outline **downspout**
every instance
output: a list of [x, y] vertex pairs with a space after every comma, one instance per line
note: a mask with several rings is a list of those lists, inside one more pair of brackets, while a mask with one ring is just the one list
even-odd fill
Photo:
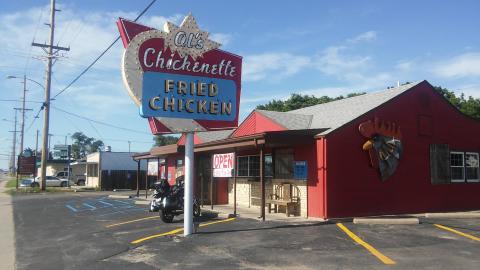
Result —
[[327, 170], [326, 150], [327, 145], [326, 143], [326, 139], [324, 136], [322, 140], [323, 148], [323, 172], [322, 170], [323, 176], [323, 191], [324, 195], [323, 197], [324, 201], [323, 205], [324, 211], [324, 216], [326, 220], [328, 216], [327, 211], [328, 207], [327, 209], [327, 174], [326, 170]]

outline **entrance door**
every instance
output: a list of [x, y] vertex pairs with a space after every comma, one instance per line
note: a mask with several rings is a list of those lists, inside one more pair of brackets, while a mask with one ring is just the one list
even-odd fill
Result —
[[196, 194], [200, 201], [203, 199], [203, 204], [210, 204], [212, 193], [213, 191], [213, 204], [228, 204], [228, 178], [214, 178], [211, 184], [212, 177], [212, 173], [211, 154], [204, 154], [197, 157], [196, 176], [197, 182], [195, 190]]

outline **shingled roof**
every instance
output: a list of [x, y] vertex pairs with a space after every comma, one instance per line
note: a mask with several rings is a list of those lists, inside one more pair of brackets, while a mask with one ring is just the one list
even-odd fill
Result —
[[280, 112], [261, 110], [255, 110], [255, 111], [269, 118], [284, 127], [290, 130], [308, 129], [310, 128], [313, 116], [311, 115], [300, 114], [296, 114], [291, 112]]
[[208, 142], [220, 140], [228, 138], [234, 130], [220, 130], [218, 131], [198, 132], [196, 134], [202, 143], [206, 143]]
[[373, 92], [366, 94], [303, 108], [287, 112], [280, 112], [257, 110], [258, 112], [290, 130], [307, 129], [316, 129], [327, 128], [329, 129], [317, 135], [325, 135], [337, 129], [379, 106], [405, 92], [424, 81], [420, 81], [411, 83], [377, 92]]

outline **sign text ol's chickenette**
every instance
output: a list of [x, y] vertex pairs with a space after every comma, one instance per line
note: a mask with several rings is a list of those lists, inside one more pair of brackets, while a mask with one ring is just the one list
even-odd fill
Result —
[[204, 31], [200, 30], [193, 16], [188, 14], [179, 26], [169, 22], [165, 23], [163, 31], [150, 28], [121, 18], [117, 23], [126, 49], [123, 58], [123, 78], [130, 95], [134, 101], [140, 108], [140, 114], [144, 117], [148, 117], [153, 133], [172, 133], [233, 128], [237, 127], [241, 86], [241, 79], [242, 57], [218, 49], [220, 44], [209, 39], [209, 33]]

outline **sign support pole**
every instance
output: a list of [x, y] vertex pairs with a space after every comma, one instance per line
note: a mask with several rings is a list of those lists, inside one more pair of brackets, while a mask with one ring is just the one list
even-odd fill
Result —
[[233, 165], [234, 163], [233, 169], [234, 187], [234, 216], [237, 216], [237, 180], [236, 161], [237, 152], [236, 154], [236, 147], [234, 150], [234, 158]]
[[185, 188], [184, 211], [184, 236], [192, 235], [193, 231], [193, 190], [194, 154], [194, 136], [193, 132], [184, 133], [186, 138], [185, 145]]
[[213, 172], [214, 156], [212, 153], [211, 158], [211, 164], [210, 183], [210, 198], [211, 210], [213, 210], [214, 209], [213, 204], [213, 196], [214, 198], [213, 191], [213, 180], [214, 176]]
[[149, 159], [147, 159], [147, 170], [145, 176], [145, 196], [146, 200], [148, 196], [147, 191], [148, 193], [148, 167]]

